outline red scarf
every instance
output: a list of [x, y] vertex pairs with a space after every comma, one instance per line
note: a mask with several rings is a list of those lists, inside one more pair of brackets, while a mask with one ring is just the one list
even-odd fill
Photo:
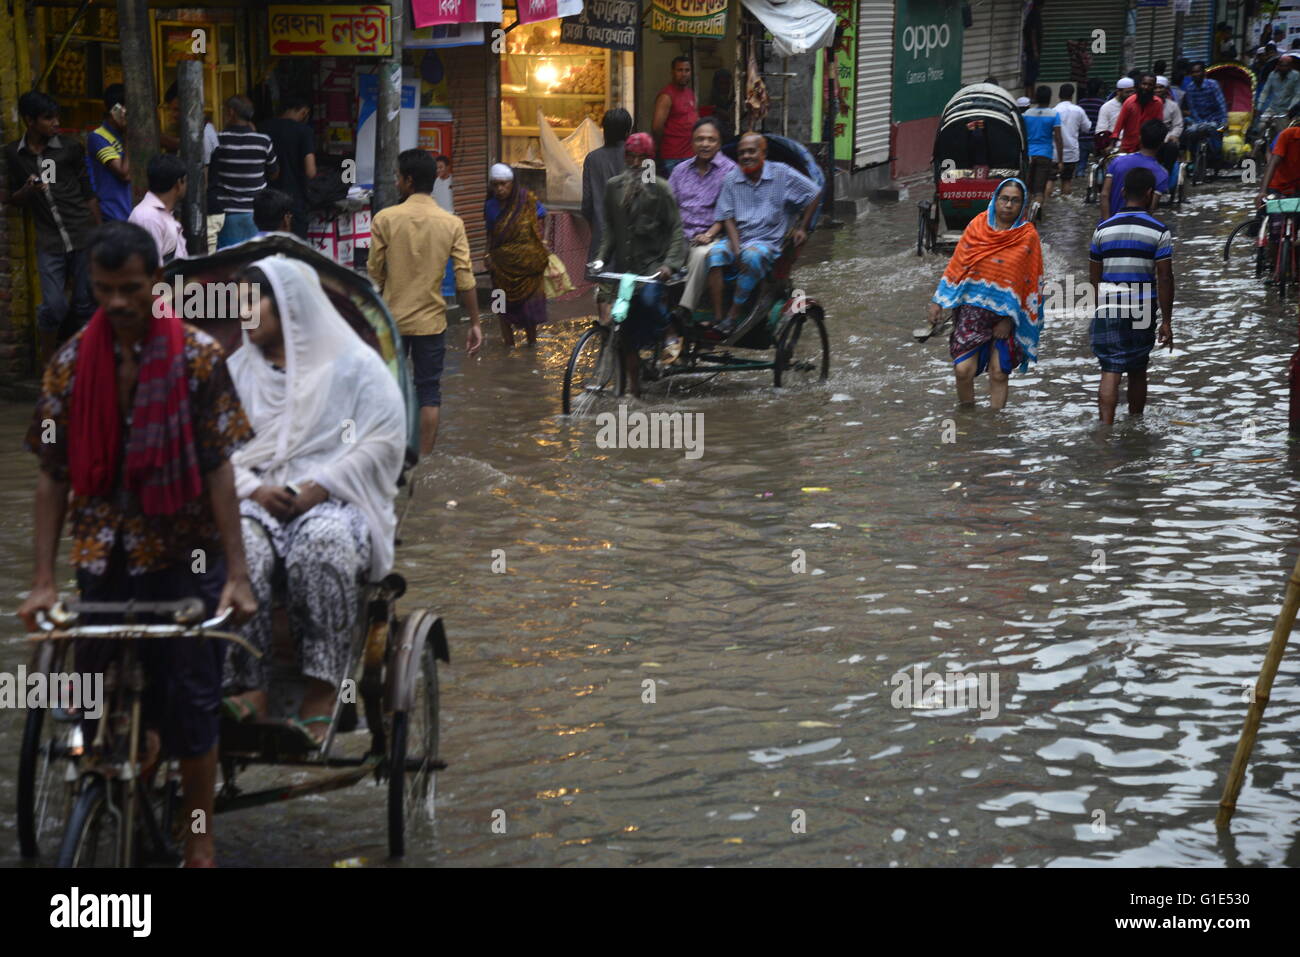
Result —
[[[169, 515], [203, 492], [193, 438], [183, 324], [168, 311], [154, 318], [142, 351], [122, 477], [125, 487], [138, 495], [145, 515]], [[117, 479], [122, 443], [113, 329], [103, 308], [96, 311], [83, 334], [77, 359], [70, 410], [69, 465], [73, 490], [80, 496], [101, 497], [109, 494]]]

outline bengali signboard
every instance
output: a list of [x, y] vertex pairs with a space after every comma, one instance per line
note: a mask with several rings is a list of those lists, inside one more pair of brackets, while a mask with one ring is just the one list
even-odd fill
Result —
[[725, 38], [728, 0], [652, 0], [650, 28], [662, 35], [712, 39], [721, 39]]
[[417, 29], [431, 26], [461, 23], [488, 22], [499, 25], [502, 19], [503, 11], [502, 0], [411, 0], [414, 25]]
[[833, 47], [833, 62], [840, 93], [841, 107], [839, 114], [832, 118], [835, 156], [835, 160], [852, 160], [854, 149], [854, 107], [856, 63], [857, 0], [830, 0], [827, 6], [836, 14], [844, 28], [837, 43]]
[[897, 0], [894, 48], [894, 122], [898, 123], [940, 115], [946, 102], [960, 86], [963, 40], [960, 5], [939, 0]]
[[273, 5], [268, 8], [270, 51], [275, 55], [354, 56], [363, 55], [384, 56], [392, 54], [389, 4], [367, 4], [363, 5], [313, 6], [283, 6]]
[[639, 0], [587, 0], [584, 10], [580, 15], [563, 19], [561, 40], [567, 43], [618, 50], [631, 51], [636, 50], [640, 12]]
[[583, 8], [583, 0], [516, 0], [517, 15], [520, 23], [530, 23], [577, 15]]

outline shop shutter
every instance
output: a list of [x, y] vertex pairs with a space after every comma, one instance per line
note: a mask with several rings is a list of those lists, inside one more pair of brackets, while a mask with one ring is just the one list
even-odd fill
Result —
[[495, 67], [495, 57], [489, 57], [487, 45], [448, 48], [440, 52], [448, 75], [456, 79], [448, 85], [453, 121], [452, 138], [455, 212], [464, 222], [473, 260], [477, 263], [486, 252], [486, 230], [483, 217], [483, 207], [487, 196], [488, 156], [488, 126], [492, 119], [487, 93], [489, 63]]
[[[1199, 60], [1209, 63], [1212, 50], [1212, 42], [1214, 19], [1214, 0], [1192, 0], [1190, 12], [1184, 16], [1183, 56], [1193, 62]], [[1249, 55], [1253, 59], [1253, 48]]]
[[1172, 69], [1173, 59], [1174, 22], [1175, 16], [1171, 0], [1165, 0], [1165, 6], [1161, 7], [1142, 6], [1138, 8], [1137, 27], [1135, 47], [1135, 67], [1150, 70], [1156, 61], [1165, 60], [1168, 69]]
[[885, 162], [889, 160], [892, 107], [892, 84], [894, 28], [894, 5], [892, 0], [860, 0], [857, 39], [857, 73], [855, 87], [855, 108], [854, 167], [861, 167]]
[[1067, 41], [1086, 39], [1091, 44], [1095, 30], [1104, 30], [1105, 53], [1094, 53], [1088, 77], [1100, 77], [1104, 84], [1112, 85], [1121, 73], [1126, 6], [1121, 0], [1062, 0], [1058, 3], [1045, 5], [1043, 12], [1043, 45], [1039, 81], [1050, 85], [1071, 81]]
[[988, 75], [996, 76], [1003, 87], [1011, 91], [1020, 87], [1021, 23], [1023, 5], [1021, 0], [978, 0], [972, 4], [973, 24], [964, 33], [962, 85], [982, 82]]

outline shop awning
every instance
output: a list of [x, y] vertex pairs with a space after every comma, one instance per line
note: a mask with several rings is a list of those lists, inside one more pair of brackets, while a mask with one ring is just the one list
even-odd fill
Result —
[[782, 56], [805, 54], [831, 45], [834, 39], [836, 16], [832, 11], [812, 0], [742, 0], [743, 6], [759, 19], [768, 32], [773, 36], [775, 51]]

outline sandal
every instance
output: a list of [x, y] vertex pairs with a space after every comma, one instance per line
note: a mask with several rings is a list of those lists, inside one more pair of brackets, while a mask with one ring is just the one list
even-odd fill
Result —
[[[328, 732], [328, 727], [332, 717], [323, 715], [306, 718], [291, 718], [286, 722], [289, 727], [298, 731], [305, 743], [309, 743], [310, 749], [317, 750], [323, 745]], [[312, 731], [310, 726], [322, 723], [327, 724], [326, 733], [318, 738]]]
[[221, 712], [235, 723], [244, 723], [256, 718], [258, 714], [257, 709], [245, 698], [238, 696], [229, 696], [223, 698], [221, 702]]

